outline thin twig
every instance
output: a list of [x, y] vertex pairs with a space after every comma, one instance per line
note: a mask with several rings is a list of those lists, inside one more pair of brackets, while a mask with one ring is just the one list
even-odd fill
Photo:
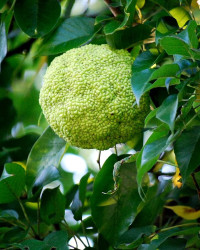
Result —
[[37, 205], [37, 229], [38, 233], [37, 231], [38, 234], [39, 239], [40, 237], [40, 201], [38, 198]]
[[88, 246], [89, 248], [90, 246], [90, 244], [88, 238], [86, 234], [86, 232], [83, 220], [81, 220], [81, 224], [83, 233], [86, 239]]
[[74, 237], [76, 243], [76, 241], [75, 237], [77, 237], [77, 239], [85, 246], [83, 247], [87, 247], [83, 241], [79, 236], [79, 235], [76, 234], [69, 226], [66, 220], [64, 218], [63, 222], [64, 220], [64, 223], [61, 223], [66, 227], [68, 234], [69, 234], [73, 235], [71, 236]]
[[110, 0], [104, 0], [104, 1], [107, 5], [110, 10], [114, 16], [115, 17], [116, 17], [120, 14], [120, 10], [119, 12], [118, 8], [110, 6], [111, 2]]
[[194, 173], [191, 174], [195, 187], [196, 187], [196, 188], [199, 200], [200, 200], [200, 189], [199, 185], [197, 181]]
[[22, 210], [25, 218], [27, 222], [35, 236], [37, 236], [37, 234], [35, 230], [31, 225], [31, 223], [27, 214], [24, 206], [20, 199], [21, 198], [17, 198], [17, 199]]
[[99, 154], [97, 160], [97, 162], [99, 166], [99, 170], [101, 170], [100, 158], [101, 156], [101, 150], [99, 150]]
[[115, 144], [115, 152], [118, 157], [118, 155], [117, 148]]

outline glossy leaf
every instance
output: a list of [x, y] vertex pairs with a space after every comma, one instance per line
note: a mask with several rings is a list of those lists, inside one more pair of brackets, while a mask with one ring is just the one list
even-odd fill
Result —
[[180, 136], [175, 143], [174, 148], [175, 153], [177, 162], [180, 169], [181, 174], [182, 178], [183, 183], [186, 179], [200, 164], [200, 156], [199, 152], [200, 142], [200, 127], [198, 126], [196, 127], [191, 128], [193, 129], [183, 131], [183, 132]]
[[177, 111], [178, 105], [178, 99], [177, 95], [171, 95], [167, 97], [162, 104], [158, 109], [156, 115], [157, 118], [167, 124], [171, 130], [172, 132], [174, 129], [174, 125]]
[[15, 2], [14, 12], [15, 18], [20, 28], [28, 35], [32, 37], [38, 37], [43, 36], [50, 32], [52, 30], [56, 23], [60, 15], [61, 8], [59, 2], [56, 0], [19, 0]]
[[163, 38], [160, 41], [161, 46], [162, 46], [169, 55], [173, 55], [175, 54], [182, 55], [188, 57], [190, 57], [191, 56], [189, 48], [189, 45], [186, 43], [181, 39], [177, 37], [173, 37], [167, 36]]
[[82, 177], [80, 181], [79, 187], [75, 195], [73, 202], [71, 206], [72, 211], [74, 214], [74, 218], [77, 220], [82, 220], [82, 215], [84, 204], [86, 194], [87, 182], [90, 175], [90, 173], [88, 173]]
[[162, 65], [161, 67], [154, 71], [151, 77], [151, 80], [156, 80], [154, 79], [169, 77], [173, 77], [177, 76], [180, 70], [180, 68], [178, 64], [164, 64], [166, 65]]
[[8, 203], [18, 199], [22, 193], [25, 187], [25, 171], [23, 167], [15, 163], [7, 163], [4, 168], [0, 181], [0, 191], [1, 189], [0, 196], [0, 204]]
[[140, 152], [137, 158], [137, 180], [140, 187], [141, 187], [143, 176], [151, 169], [158, 159], [161, 153], [166, 149], [170, 142], [167, 135], [168, 135], [168, 130], [165, 126], [161, 125], [156, 129], [153, 132]]
[[39, 51], [35, 54], [40, 55], [52, 55], [61, 53], [65, 52], [70, 49], [79, 47], [87, 42], [93, 37], [95, 33], [94, 24], [94, 20], [93, 18], [85, 17], [72, 17], [63, 21], [51, 35], [45, 38], [39, 46]]
[[[149, 38], [151, 33], [152, 27], [146, 24], [140, 24], [134, 27], [124, 28], [122, 30], [118, 30], [115, 32], [111, 34], [106, 34], [106, 40], [109, 45], [114, 48], [119, 49], [126, 49], [138, 44], [139, 43], [140, 43], [144, 40]], [[109, 30], [111, 30], [115, 29], [115, 27], [109, 27]], [[117, 23], [114, 24], [117, 26]], [[137, 36], [134, 35], [137, 34]]]
[[138, 72], [146, 69], [149, 68], [156, 62], [157, 56], [152, 54], [150, 51], [146, 51], [142, 53], [135, 59], [135, 60], [132, 67], [132, 72], [135, 73], [133, 72]]
[[182, 28], [186, 23], [188, 21], [191, 19], [189, 13], [182, 7], [177, 7], [175, 8], [174, 8], [168, 12], [173, 16], [171, 17], [174, 17], [176, 19], [179, 26], [180, 27]]
[[152, 73], [155, 71], [152, 69], [145, 69], [145, 70], [138, 72], [136, 72], [132, 75], [131, 82], [133, 92], [136, 98], [137, 103], [139, 106], [139, 102], [141, 97], [145, 91], [152, 85], [149, 83]]
[[182, 39], [192, 48], [193, 48], [197, 49], [198, 47], [198, 41], [195, 30], [196, 30], [197, 25], [195, 21], [191, 20], [193, 21], [190, 21], [186, 29], [180, 33], [179, 32], [178, 37]]
[[43, 193], [42, 194], [40, 210], [40, 214], [43, 221], [48, 224], [53, 224], [61, 222], [61, 221], [64, 217], [65, 205], [65, 201], [64, 197], [61, 192], [60, 193], [59, 187], [57, 187], [53, 189], [45, 189]]
[[[136, 168], [135, 164], [134, 159], [126, 160], [116, 163], [117, 159], [116, 155], [111, 155], [104, 164], [101, 170], [98, 174], [95, 180], [94, 186], [94, 190], [91, 201], [92, 216], [96, 225], [99, 230], [103, 235], [112, 245], [116, 245], [118, 241], [120, 236], [126, 231], [136, 215], [137, 211], [137, 208], [141, 201], [138, 192], [136, 182]], [[114, 165], [115, 164], [114, 177], [115, 183], [113, 180], [113, 176], [112, 174]]]
[[29, 155], [27, 162], [26, 179], [26, 183], [29, 191], [29, 195], [31, 195], [32, 189], [36, 180], [40, 174], [45, 168], [52, 167], [57, 167], [65, 151], [65, 148], [66, 142], [62, 139], [57, 136], [49, 126], [36, 142], [33, 147]]

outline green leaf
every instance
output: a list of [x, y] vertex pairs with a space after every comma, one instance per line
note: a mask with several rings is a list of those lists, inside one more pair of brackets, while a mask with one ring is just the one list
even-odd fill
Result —
[[159, 246], [159, 250], [171, 250], [171, 249], [175, 250], [186, 249], [186, 244], [187, 240], [183, 238], [170, 238], [168, 239]]
[[36, 142], [33, 146], [27, 160], [26, 181], [29, 196], [31, 195], [32, 191], [31, 191], [37, 178], [44, 169], [50, 167], [50, 166], [57, 167], [65, 151], [65, 148], [66, 142], [62, 139], [57, 136], [49, 126]]
[[140, 211], [137, 215], [135, 219], [135, 220], [131, 226], [134, 230], [134, 228], [143, 227], [148, 225], [152, 225], [156, 223], [157, 219], [162, 212], [164, 204], [165, 204], [169, 194], [173, 187], [172, 188], [172, 183], [171, 179], [166, 181], [161, 181], [158, 185], [154, 184], [153, 186], [148, 187], [148, 188], [144, 202], [140, 205]]
[[191, 18], [188, 12], [189, 11], [187, 11], [182, 7], [177, 7], [175, 8], [174, 8], [168, 12], [173, 16], [171, 17], [174, 17], [175, 18], [180, 28], [182, 28], [186, 23], [186, 22], [190, 20]]
[[[126, 231], [134, 219], [137, 213], [137, 208], [141, 201], [138, 193], [136, 181], [136, 172], [135, 157], [129, 158], [116, 163], [117, 159], [117, 155], [111, 155], [104, 164], [97, 176], [94, 183], [94, 191], [92, 196], [91, 201], [92, 216], [96, 225], [99, 230], [103, 235], [112, 245], [116, 245], [118, 241], [120, 236]], [[115, 163], [114, 178], [112, 174], [113, 172], [113, 166]]]
[[[6, 33], [5, 24], [4, 22], [0, 22], [0, 66], [1, 64], [1, 63], [5, 57], [7, 53], [7, 40]], [[0, 70], [1, 72], [1, 67]]]
[[45, 237], [44, 241], [48, 246], [52, 248], [56, 248], [56, 250], [68, 250], [68, 236], [66, 231], [55, 231], [57, 232], [53, 232], [49, 234], [49, 235]]
[[53, 33], [45, 38], [42, 42], [36, 55], [38, 56], [43, 55], [52, 55], [62, 53], [73, 48], [76, 48], [84, 44], [90, 40], [94, 35], [96, 31], [95, 32], [94, 25], [94, 20], [93, 18], [85, 17], [72, 17], [63, 21]]
[[124, 2], [123, 6], [124, 14], [124, 18], [122, 22], [120, 23], [119, 21], [115, 20], [110, 21], [109, 23], [104, 26], [104, 33], [107, 35], [112, 35], [116, 32], [125, 29], [123, 28], [132, 25], [134, 17], [135, 12], [135, 8], [137, 0], [128, 0]]
[[145, 69], [145, 70], [138, 72], [133, 73], [131, 80], [132, 89], [134, 94], [135, 95], [137, 104], [139, 105], [139, 102], [141, 97], [145, 92], [151, 85], [149, 82], [152, 74], [154, 71], [154, 69]]
[[41, 190], [44, 186], [54, 181], [59, 179], [60, 175], [59, 171], [58, 170], [55, 166], [50, 166], [47, 168], [42, 169], [40, 173], [38, 175], [34, 183], [33, 188], [33, 194], [37, 196], [37, 195]]
[[[152, 27], [146, 24], [138, 24], [137, 26], [123, 29], [117, 31], [112, 34], [107, 34], [106, 36], [106, 40], [109, 45], [114, 48], [119, 49], [126, 49], [131, 47], [134, 45], [136, 45], [146, 39], [149, 38], [151, 33]], [[136, 33], [137, 35], [137, 36], [135, 35]]]
[[200, 165], [200, 156], [199, 152], [200, 144], [200, 127], [198, 126], [196, 127], [191, 128], [193, 129], [182, 131], [184, 132], [180, 135], [175, 143], [174, 148], [175, 153], [177, 162], [180, 169], [181, 174], [182, 178], [182, 181], [185, 182], [187, 177]]
[[144, 235], [148, 236], [154, 232], [155, 232], [156, 227], [154, 226], [145, 226], [141, 227], [136, 227], [132, 228], [123, 234], [120, 239], [120, 244], [118, 247], [121, 249], [133, 249], [139, 246], [143, 241], [143, 239]]
[[191, 20], [187, 26], [187, 28], [177, 35], [177, 36], [183, 40], [192, 48], [197, 49], [198, 47], [198, 42], [199, 44], [198, 39], [196, 33], [196, 29], [197, 25], [195, 21], [193, 19], [192, 22]]
[[172, 132], [174, 129], [174, 125], [177, 111], [178, 105], [178, 96], [174, 94], [169, 96], [164, 100], [162, 104], [158, 109], [156, 114], [156, 118], [157, 118], [167, 124], [171, 130]]
[[153, 73], [150, 80], [154, 80], [159, 78], [170, 77], [174, 77], [179, 73], [180, 69], [179, 65], [177, 64], [166, 64], [164, 65], [163, 65], [155, 71]]
[[158, 61], [157, 60], [158, 56], [157, 55], [153, 55], [150, 51], [144, 51], [146, 52], [142, 52], [135, 60], [132, 67], [132, 71], [133, 73], [141, 71], [149, 68], [154, 64]]
[[62, 250], [68, 250], [68, 236], [66, 231], [55, 231], [57, 232], [53, 232], [46, 236], [44, 240], [42, 241], [34, 239], [29, 239], [22, 242], [23, 243], [14, 244], [14, 246], [21, 248], [19, 249], [23, 249], [27, 248], [30, 250], [47, 250], [51, 249]]
[[59, 187], [57, 187], [53, 189], [45, 189], [43, 193], [42, 194], [40, 210], [41, 219], [46, 223], [49, 225], [61, 222], [64, 217], [65, 207], [65, 201], [64, 197], [61, 192], [60, 193]]
[[124, 19], [122, 23], [119, 28], [121, 28], [128, 25], [132, 25], [134, 18], [135, 11], [135, 7], [137, 2], [137, 0], [127, 0], [125, 5], [124, 8], [124, 15], [125, 13]]
[[20, 197], [21, 194], [25, 187], [25, 171], [22, 166], [15, 163], [8, 163], [6, 164], [5, 165], [4, 170], [1, 177], [0, 182], [0, 191], [1, 189], [0, 196], [0, 204], [8, 203], [13, 201]]
[[168, 140], [168, 135], [169, 129], [165, 127], [167, 126], [163, 124], [153, 131], [153, 132], [140, 152], [137, 158], [137, 180], [140, 187], [141, 187], [143, 177], [153, 166], [157, 161], [161, 153], [166, 149], [170, 142], [169, 138]]
[[191, 57], [191, 54], [189, 49], [189, 45], [186, 43], [181, 39], [177, 37], [167, 36], [163, 37], [165, 38], [160, 39], [160, 43], [161, 45], [169, 55], [173, 55], [175, 54], [182, 55], [187, 57]]
[[170, 237], [172, 237], [178, 235], [193, 235], [199, 231], [200, 229], [200, 227], [191, 227], [187, 226], [189, 227], [184, 227], [184, 230], [182, 227], [178, 227], [167, 230], [162, 230], [164, 231], [158, 234], [153, 238], [151, 243], [150, 244], [147, 249], [150, 250], [154, 250], [156, 249], [164, 242]]
[[0, 9], [5, 5], [8, 0], [1, 0], [0, 3]]
[[82, 220], [82, 216], [84, 204], [86, 193], [87, 189], [86, 191], [88, 179], [90, 175], [90, 173], [88, 173], [81, 178], [79, 187], [75, 195], [73, 202], [71, 206], [71, 209], [74, 215], [74, 218], [77, 220]]
[[15, 2], [14, 12], [15, 18], [20, 28], [28, 35], [32, 37], [40, 37], [45, 35], [51, 31], [53, 29], [57, 22], [59, 17], [60, 17], [61, 8], [59, 2], [56, 0], [19, 0]]

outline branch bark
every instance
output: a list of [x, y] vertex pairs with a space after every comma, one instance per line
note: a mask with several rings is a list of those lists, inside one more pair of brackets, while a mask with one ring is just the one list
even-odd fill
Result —
[[104, 1], [107, 5], [114, 16], [115, 17], [119, 15], [120, 14], [120, 10], [119, 12], [118, 8], [110, 6], [111, 2], [111, 0], [104, 0]]

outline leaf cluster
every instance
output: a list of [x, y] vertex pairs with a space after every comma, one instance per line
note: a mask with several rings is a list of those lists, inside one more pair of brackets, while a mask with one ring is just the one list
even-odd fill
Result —
[[[200, 13], [197, 0], [120, 0], [104, 1], [104, 10], [91, 14], [87, 10], [77, 17], [71, 15], [75, 0], [0, 0], [0, 119], [1, 123], [0, 136], [0, 249], [78, 249], [82, 243], [82, 249], [153, 249], [200, 249], [199, 235], [200, 225], [200, 116], [200, 51], [199, 47], [200, 31]], [[89, 166], [89, 170], [80, 180], [78, 184], [73, 181], [73, 174], [63, 170], [60, 163], [65, 153], [80, 154], [79, 150], [70, 146], [53, 132], [42, 115], [38, 100], [43, 75], [47, 66], [55, 57], [68, 50], [87, 44], [107, 44], [116, 49], [127, 49], [133, 58], [131, 85], [136, 99], [136, 105], [140, 105], [140, 98], [147, 92], [151, 100], [150, 111], [145, 120], [143, 133], [123, 146], [117, 147], [118, 151], [109, 156], [100, 170], [96, 171]]]

